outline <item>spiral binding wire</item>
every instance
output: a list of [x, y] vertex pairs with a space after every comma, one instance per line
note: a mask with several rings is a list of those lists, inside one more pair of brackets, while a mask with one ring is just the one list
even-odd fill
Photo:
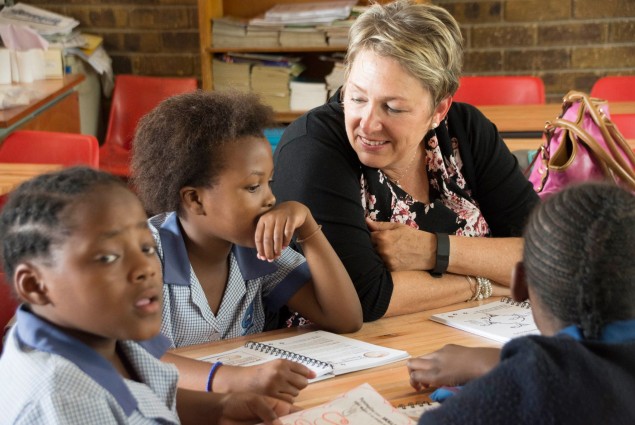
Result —
[[417, 402], [412, 402], [404, 403], [397, 405], [397, 410], [402, 410], [404, 414], [415, 420], [419, 418], [424, 412], [428, 411], [440, 406], [440, 402], [419, 401]]
[[507, 304], [518, 306], [522, 308], [530, 309], [531, 308], [531, 304], [529, 300], [524, 301], [520, 302], [514, 301], [512, 298], [508, 297], [502, 297], [500, 302], [503, 302]]
[[431, 407], [436, 405], [438, 403], [434, 402], [425, 401], [421, 400], [423, 401], [413, 402], [403, 403], [398, 405], [397, 408], [402, 409], [430, 406]]
[[262, 352], [266, 354], [270, 354], [280, 358], [290, 360], [307, 365], [316, 366], [322, 368], [334, 368], [331, 363], [312, 358], [265, 344], [253, 341], [248, 341], [245, 345], [247, 348]]

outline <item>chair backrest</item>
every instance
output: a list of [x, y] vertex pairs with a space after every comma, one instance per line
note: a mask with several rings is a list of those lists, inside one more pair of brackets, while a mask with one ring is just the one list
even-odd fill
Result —
[[[611, 121], [615, 124], [622, 135], [627, 139], [635, 139], [635, 114], [611, 114]], [[610, 102], [609, 107], [610, 109]]]
[[460, 86], [453, 98], [454, 101], [468, 103], [476, 106], [493, 105], [532, 104], [545, 104], [545, 89], [544, 84], [541, 78], [532, 76], [466, 76], [460, 78]]
[[61, 164], [65, 166], [80, 165], [87, 165], [97, 168], [99, 164], [99, 145], [95, 136], [89, 135], [44, 131], [26, 130], [16, 130], [0, 143], [0, 162], [13, 163], [45, 163]]
[[593, 86], [590, 93], [591, 96], [611, 101], [635, 101], [635, 75], [631, 76], [608, 76], [598, 79]]
[[5, 274], [0, 270], [0, 354], [2, 351], [2, 341], [4, 334], [4, 329], [14, 315], [16, 310], [19, 305], [19, 301], [14, 297], [12, 288], [6, 281]]
[[137, 124], [140, 118], [149, 112], [162, 101], [171, 96], [182, 93], [194, 91], [197, 89], [197, 80], [193, 78], [177, 78], [155, 77], [122, 74], [116, 76], [108, 125], [104, 145], [114, 144], [127, 150], [131, 149], [132, 141]]

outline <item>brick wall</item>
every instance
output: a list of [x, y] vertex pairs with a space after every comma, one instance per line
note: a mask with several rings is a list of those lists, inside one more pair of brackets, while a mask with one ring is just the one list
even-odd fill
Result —
[[197, 0], [24, 0], [28, 4], [78, 19], [80, 23], [79, 30], [104, 36], [104, 47], [113, 61], [114, 74], [127, 73], [145, 75], [170, 76], [183, 76], [200, 75], [200, 66], [198, 46], [198, 23]]
[[[466, 43], [465, 73], [471, 75], [530, 74], [542, 77], [546, 85], [548, 100], [556, 101], [570, 89], [589, 91], [594, 81], [600, 76], [608, 74], [635, 74], [635, 0], [431, 0], [446, 8], [457, 18], [464, 32]], [[83, 31], [104, 35], [106, 49], [112, 58], [115, 73], [174, 76], [200, 75], [198, 52], [197, 5], [195, 0], [30, 0], [26, 3], [77, 18]]]
[[604, 75], [635, 74], [635, 0], [522, 0], [490, 1], [432, 0], [436, 4], [448, 9], [459, 22], [464, 34], [466, 50], [464, 73], [468, 75], [496, 75], [507, 74], [540, 76], [545, 83], [548, 100], [556, 102], [571, 88], [588, 92], [597, 78]]

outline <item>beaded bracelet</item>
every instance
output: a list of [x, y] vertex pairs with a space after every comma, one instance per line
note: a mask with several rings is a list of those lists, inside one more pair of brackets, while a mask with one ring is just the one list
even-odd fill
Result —
[[212, 384], [215, 374], [217, 371], [219, 367], [223, 365], [223, 363], [219, 361], [216, 361], [212, 366], [209, 373], [207, 385], [207, 392], [212, 392]]
[[318, 225], [317, 229], [310, 234], [306, 237], [302, 239], [296, 239], [296, 242], [300, 244], [304, 243], [305, 242], [309, 239], [316, 235], [322, 229], [322, 225]]
[[[479, 280], [477, 279], [476, 281], [475, 288], [473, 292], [473, 295], [468, 299], [465, 301], [468, 302], [478, 300], [479, 295], [480, 297], [481, 288], [481, 284]], [[471, 290], [473, 282], [471, 276], [467, 275], [466, 274], [466, 279], [467, 279], [470, 286], [470, 290]]]
[[476, 277], [477, 281], [480, 285], [481, 291], [480, 290], [479, 300], [481, 300], [489, 298], [492, 294], [493, 290], [492, 289], [492, 284], [490, 280], [486, 278], [482, 277]]
[[[484, 277], [476, 276], [476, 286], [472, 296], [472, 297], [465, 301], [467, 302], [472, 301], [480, 301], [488, 298], [493, 294], [492, 284], [490, 280]], [[471, 290], [472, 284], [472, 277], [466, 274], [466, 280], [467, 278]]]

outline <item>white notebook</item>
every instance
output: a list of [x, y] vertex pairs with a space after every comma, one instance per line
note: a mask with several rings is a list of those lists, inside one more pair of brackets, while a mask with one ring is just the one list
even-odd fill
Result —
[[220, 361], [225, 364], [241, 366], [250, 366], [281, 358], [299, 362], [316, 372], [317, 376], [312, 382], [355, 371], [371, 368], [409, 358], [409, 354], [405, 351], [388, 348], [347, 337], [324, 331], [313, 331], [291, 337], [262, 342], [248, 342], [243, 346], [236, 349], [203, 357], [198, 359], [210, 362]]
[[529, 301], [518, 303], [507, 297], [503, 297], [499, 300], [478, 306], [444, 313], [433, 314], [430, 318], [431, 320], [472, 333], [504, 343], [515, 337], [530, 335], [540, 333], [534, 321]]

